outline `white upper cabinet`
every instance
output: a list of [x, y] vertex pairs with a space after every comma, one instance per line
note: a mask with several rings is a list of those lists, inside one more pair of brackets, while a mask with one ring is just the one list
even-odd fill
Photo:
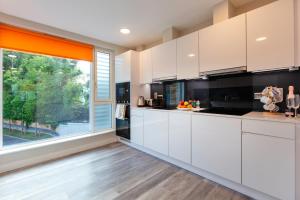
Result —
[[200, 115], [192, 115], [192, 165], [217, 175], [241, 184], [241, 119], [231, 118], [227, 117], [223, 117]]
[[131, 68], [131, 51], [128, 51], [115, 57], [115, 82], [117, 83], [130, 82]]
[[152, 83], [152, 50], [150, 49], [149, 49], [142, 51], [140, 54], [140, 84], [148, 84]]
[[170, 111], [169, 118], [169, 156], [183, 162], [191, 164], [191, 116], [189, 113], [171, 112]]
[[199, 31], [199, 54], [200, 72], [205, 72], [232, 68], [246, 66], [246, 15], [245, 14], [229, 19], [206, 28]]
[[295, 4], [296, 10], [295, 14], [296, 26], [296, 33], [295, 31], [296, 35], [296, 61], [295, 65], [298, 66], [300, 66], [300, 0], [296, 0], [296, 6]]
[[173, 79], [176, 78], [176, 73], [177, 75], [176, 68], [176, 56], [177, 58], [176, 52], [176, 48], [177, 44], [176, 40], [172, 40], [172, 41], [167, 42], [153, 48], [152, 49], [153, 72], [153, 80]]
[[180, 79], [189, 79], [198, 78], [199, 76], [199, 59], [198, 38], [198, 32], [194, 32], [194, 33], [188, 35], [177, 39], [177, 78]]
[[294, 66], [294, 53], [295, 49], [294, 40], [294, 0], [279, 0], [277, 1], [247, 13], [247, 63], [248, 71], [261, 71], [285, 68]]

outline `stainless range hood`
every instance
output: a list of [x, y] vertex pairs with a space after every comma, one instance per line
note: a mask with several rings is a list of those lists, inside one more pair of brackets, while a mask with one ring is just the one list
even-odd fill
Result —
[[152, 82], [155, 83], [159, 83], [169, 81], [176, 81], [177, 80], [177, 76], [171, 76], [167, 77], [157, 78], [152, 79]]
[[207, 72], [201, 72], [199, 73], [199, 77], [212, 76], [228, 75], [233, 74], [237, 74], [242, 73], [247, 71], [247, 67], [245, 66], [241, 66], [243, 67], [237, 67], [225, 69], [209, 71]]

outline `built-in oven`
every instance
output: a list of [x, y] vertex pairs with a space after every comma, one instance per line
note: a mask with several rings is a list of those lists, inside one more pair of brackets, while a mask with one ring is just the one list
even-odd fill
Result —
[[117, 83], [116, 86], [116, 104], [122, 104], [126, 106], [125, 113], [125, 117], [121, 119], [116, 118], [116, 135], [126, 139], [130, 140], [130, 82], [127, 82], [123, 83]]

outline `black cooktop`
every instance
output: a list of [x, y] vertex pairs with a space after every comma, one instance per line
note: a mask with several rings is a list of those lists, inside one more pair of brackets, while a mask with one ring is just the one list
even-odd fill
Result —
[[250, 110], [252, 109], [248, 109], [232, 108], [209, 108], [209, 109], [198, 111], [195, 112], [208, 113], [217, 114], [232, 115], [241, 116], [246, 114], [252, 111]]

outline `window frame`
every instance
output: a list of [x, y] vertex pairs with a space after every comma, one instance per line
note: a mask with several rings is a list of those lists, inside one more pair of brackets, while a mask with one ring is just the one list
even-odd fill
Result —
[[[102, 130], [101, 132], [104, 131], [115, 130], [116, 124], [115, 119], [115, 90], [115, 75], [114, 77], [115, 71], [115, 54], [113, 50], [97, 47], [96, 46], [94, 50], [93, 75], [93, 92], [94, 97], [92, 98], [93, 100], [93, 117], [92, 115], [93, 123], [93, 131], [94, 133], [98, 133], [99, 131], [96, 130], [95, 125], [95, 107], [98, 105], [111, 105], [112, 111], [112, 115], [111, 113], [112, 119], [112, 127], [108, 129]], [[98, 94], [98, 90], [97, 89], [98, 87], [97, 82], [98, 84], [97, 73], [98, 66], [97, 63], [97, 55], [98, 51], [100, 53], [106, 53], [110, 55], [109, 61], [110, 65], [110, 83], [109, 81], [110, 87], [110, 97], [107, 99], [101, 99], [97, 98]]]
[[3, 133], [3, 48], [0, 48], [0, 90], [1, 88], [0, 95], [0, 151], [4, 148], [3, 141], [4, 140]]
[[[93, 60], [90, 65], [90, 73], [91, 71], [90, 80], [91, 84], [90, 85], [90, 133], [84, 134], [86, 135], [90, 134], [91, 135], [95, 135], [103, 133], [107, 133], [109, 131], [114, 131], [116, 126], [115, 117], [115, 111], [114, 113], [115, 107], [115, 75], [114, 77], [115, 71], [115, 51], [98, 47], [94, 47], [94, 56]], [[97, 96], [97, 52], [108, 53], [110, 56], [110, 98], [106, 99], [98, 99]], [[22, 144], [11, 147], [4, 147], [3, 142], [3, 93], [1, 92], [3, 87], [3, 48], [0, 48], [0, 89], [1, 87], [0, 96], [0, 151], [7, 149], [16, 148], [27, 146], [36, 145], [38, 144], [56, 141], [59, 142], [64, 139], [80, 137], [82, 135], [76, 135], [68, 137], [57, 138], [41, 140], [42, 141], [36, 141], [33, 143], [26, 144]], [[111, 105], [112, 111], [112, 127], [108, 129], [99, 131], [95, 127], [95, 106], [100, 105], [107, 105], [107, 104]]]

